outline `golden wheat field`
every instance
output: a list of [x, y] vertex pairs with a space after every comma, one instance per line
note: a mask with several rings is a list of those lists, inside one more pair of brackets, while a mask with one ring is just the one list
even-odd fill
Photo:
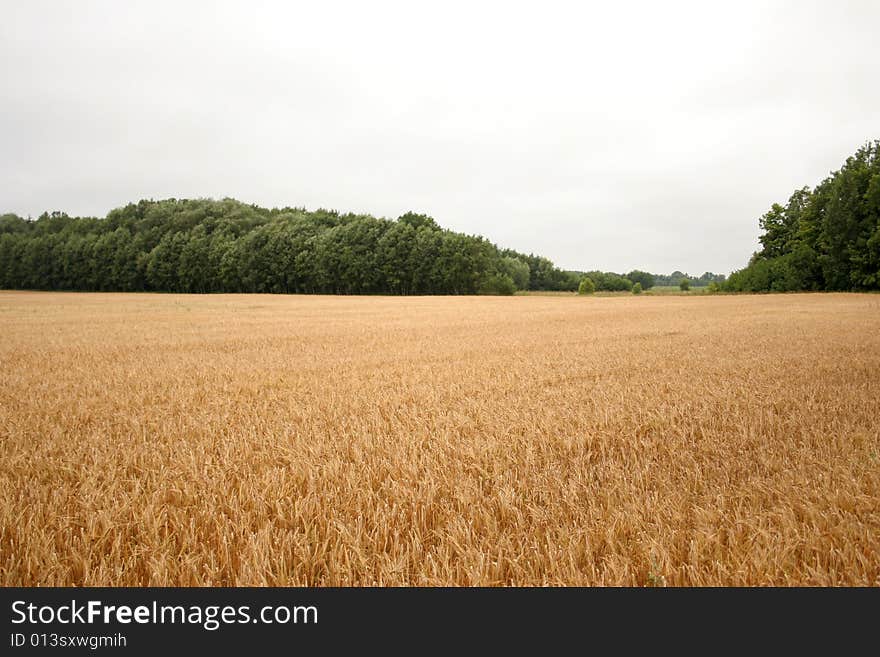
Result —
[[880, 296], [847, 294], [692, 297], [427, 297], [415, 298], [141, 295], [2, 292], [0, 301], [0, 584], [18, 585], [880, 585]]

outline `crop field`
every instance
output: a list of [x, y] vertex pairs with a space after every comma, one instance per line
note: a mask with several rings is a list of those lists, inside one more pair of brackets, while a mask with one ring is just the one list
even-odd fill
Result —
[[486, 297], [334, 297], [227, 295], [216, 296], [0, 292], [0, 585], [880, 585], [880, 295], [812, 294], [754, 296]]

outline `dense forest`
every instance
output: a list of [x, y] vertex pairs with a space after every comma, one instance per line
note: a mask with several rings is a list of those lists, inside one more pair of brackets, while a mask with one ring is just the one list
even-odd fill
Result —
[[826, 290], [831, 291], [880, 289], [880, 139], [866, 144], [845, 161], [844, 165], [812, 189], [805, 187], [794, 192], [785, 205], [774, 204], [759, 222], [763, 233], [760, 238], [762, 249], [755, 253], [747, 267], [732, 274], [721, 288], [725, 290], [750, 292], [771, 291]]
[[427, 215], [408, 213], [394, 221], [370, 216], [297, 208], [267, 209], [233, 200], [172, 200], [144, 201], [111, 211], [106, 218], [76, 218], [60, 212], [46, 213], [33, 221], [9, 214], [0, 216], [0, 288], [23, 289], [107, 291], [240, 292], [358, 294], [512, 294], [516, 290], [575, 290], [580, 279], [559, 269], [547, 258], [500, 249], [481, 237], [444, 230]]
[[33, 221], [12, 214], [0, 215], [0, 288], [97, 291], [242, 292], [352, 294], [513, 294], [516, 290], [575, 291], [584, 277], [590, 277], [597, 291], [630, 291], [637, 282], [646, 290], [670, 277], [635, 270], [628, 273], [563, 271], [546, 258], [497, 247], [483, 238], [442, 229], [429, 215], [407, 213], [394, 221], [366, 215], [297, 208], [267, 209], [230, 199], [140, 201], [112, 211], [104, 219], [72, 217], [62, 212], [45, 213]]

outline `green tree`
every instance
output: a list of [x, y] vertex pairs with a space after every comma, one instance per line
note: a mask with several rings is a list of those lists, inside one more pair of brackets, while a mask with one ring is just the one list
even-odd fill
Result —
[[399, 221], [387, 229], [377, 243], [378, 253], [378, 265], [380, 273], [388, 292], [395, 294], [413, 294], [414, 267], [415, 263], [412, 257], [412, 252], [415, 245], [416, 229], [409, 223]]
[[591, 271], [584, 274], [592, 279], [595, 284], [596, 290], [603, 291], [631, 291], [633, 283], [629, 278], [612, 272]]
[[728, 290], [747, 291], [880, 289], [880, 251], [880, 236], [875, 237], [880, 226], [880, 140], [864, 145], [837, 170], [812, 189], [803, 188], [794, 192], [784, 207], [776, 204], [760, 219], [762, 248], [744, 269], [735, 272], [724, 286]]
[[266, 209], [228, 199], [170, 199], [132, 203], [109, 212], [105, 218], [67, 216], [64, 212], [46, 212], [34, 221], [10, 214], [0, 215], [0, 285], [7, 288], [180, 291], [197, 293], [218, 291], [239, 292], [370, 294], [474, 294], [484, 291], [507, 293], [510, 281], [518, 289], [577, 290], [579, 275], [556, 268], [548, 259], [501, 249], [482, 237], [443, 230], [430, 216], [409, 212], [395, 221], [322, 209], [313, 211], [292, 207]]
[[513, 280], [509, 275], [497, 273], [489, 276], [480, 286], [479, 293], [485, 295], [513, 295], [516, 290], [516, 286]]
[[27, 233], [31, 228], [32, 222], [29, 222], [15, 214], [10, 213], [0, 215], [0, 235], [16, 233]]
[[424, 227], [433, 230], [440, 230], [440, 228], [432, 217], [424, 214], [419, 214], [412, 212], [407, 212], [407, 213], [398, 218], [398, 222], [405, 224], [416, 230]]
[[643, 290], [647, 290], [655, 285], [655, 275], [639, 270], [634, 270], [625, 275], [634, 285], [638, 282]]
[[[150, 289], [157, 291], [180, 291], [179, 276], [180, 255], [187, 241], [187, 237], [184, 233], [174, 232], [168, 232], [150, 253], [147, 261], [146, 272], [146, 279]], [[99, 279], [102, 274], [98, 274]]]
[[766, 259], [777, 257], [785, 253], [788, 244], [792, 236], [792, 228], [786, 220], [785, 207], [775, 202], [769, 211], [760, 218], [759, 224], [764, 232], [759, 239], [763, 247], [759, 256]]
[[528, 289], [530, 281], [530, 269], [528, 263], [521, 259], [515, 257], [505, 256], [500, 259], [500, 272], [510, 277], [518, 289], [523, 290]]
[[689, 291], [690, 287], [690, 283], [688, 279], [683, 277], [679, 283], [679, 287], [681, 291], [685, 292]]
[[590, 277], [584, 277], [580, 282], [578, 288], [578, 294], [583, 295], [590, 295], [594, 293], [596, 289], [595, 283], [593, 281]]
[[633, 285], [631, 292], [635, 295], [641, 294], [642, 290], [642, 286], [640, 282], [635, 282]]

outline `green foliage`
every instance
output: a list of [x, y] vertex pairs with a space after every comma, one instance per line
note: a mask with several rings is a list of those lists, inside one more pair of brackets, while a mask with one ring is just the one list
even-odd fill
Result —
[[32, 222], [12, 214], [0, 215], [0, 288], [118, 291], [233, 292], [351, 294], [511, 294], [517, 289], [576, 290], [578, 279], [554, 266], [548, 259], [500, 249], [483, 238], [442, 229], [430, 216], [409, 212], [395, 221], [322, 209], [310, 212], [302, 208], [267, 209], [229, 199], [143, 201], [110, 211], [105, 219], [71, 217], [61, 212], [45, 213]]
[[549, 259], [532, 254], [524, 255], [512, 250], [503, 250], [502, 255], [524, 261], [529, 267], [529, 283], [527, 289], [532, 290], [563, 291], [576, 291], [580, 277], [572, 272], [567, 272], [556, 268]]
[[880, 140], [864, 145], [837, 170], [811, 190], [806, 187], [795, 191], [785, 205], [775, 204], [760, 220], [762, 249], [755, 254], [747, 267], [732, 274], [724, 286], [724, 290], [752, 292], [771, 291], [880, 289]]
[[439, 230], [440, 228], [436, 223], [434, 219], [426, 215], [408, 212], [407, 213], [398, 218], [398, 222], [409, 226], [412, 228], [417, 230], [424, 227], [433, 230]]
[[757, 260], [747, 268], [733, 273], [723, 288], [728, 291], [743, 292], [783, 292], [816, 289], [811, 286], [811, 280], [818, 271], [815, 255], [805, 248], [800, 248], [796, 251], [768, 260]]
[[713, 281], [721, 285], [726, 279], [725, 275], [711, 272], [705, 272], [697, 277], [677, 270], [668, 275], [660, 274], [654, 274], [655, 281], [653, 285], [666, 287], [671, 286], [678, 287], [682, 279], [688, 279], [690, 286], [695, 287], [700, 287], [707, 286]]
[[717, 294], [721, 289], [718, 283], [712, 280], [707, 287], [707, 294]]
[[630, 279], [622, 275], [610, 272], [592, 271], [583, 273], [577, 273], [578, 277], [588, 276], [594, 282], [596, 290], [601, 291], [631, 291], [633, 283]]
[[688, 279], [684, 278], [680, 280], [679, 285], [680, 290], [685, 292], [690, 290], [690, 283]]
[[618, 291], [631, 290], [635, 283], [640, 283], [642, 292], [658, 286], [663, 288], [674, 287], [679, 287], [682, 280], [687, 279], [690, 287], [701, 287], [706, 286], [713, 282], [720, 286], [726, 279], [725, 275], [706, 271], [701, 276], [694, 276], [677, 270], [669, 274], [654, 274], [639, 270], [633, 270], [624, 276], [609, 272], [588, 272], [597, 280], [597, 290]]
[[497, 273], [489, 276], [482, 284], [479, 290], [479, 294], [488, 295], [513, 295], [517, 288], [513, 280], [509, 275]]
[[27, 232], [30, 226], [28, 222], [19, 216], [9, 213], [11, 214], [6, 214], [0, 215], [0, 235], [7, 234]]
[[642, 286], [640, 282], [635, 282], [633, 285], [632, 290], [632, 294], [637, 295], [642, 293]]
[[580, 282], [578, 288], [578, 294], [583, 295], [590, 295], [595, 292], [596, 288], [594, 281], [589, 277], [584, 277]]
[[529, 288], [531, 273], [528, 263], [522, 259], [517, 257], [503, 256], [500, 261], [500, 268], [501, 272], [509, 276], [514, 283], [517, 289], [524, 290]]
[[633, 270], [625, 276], [635, 285], [636, 283], [640, 284], [642, 290], [648, 290], [655, 285], [655, 276], [647, 272], [637, 270]]

